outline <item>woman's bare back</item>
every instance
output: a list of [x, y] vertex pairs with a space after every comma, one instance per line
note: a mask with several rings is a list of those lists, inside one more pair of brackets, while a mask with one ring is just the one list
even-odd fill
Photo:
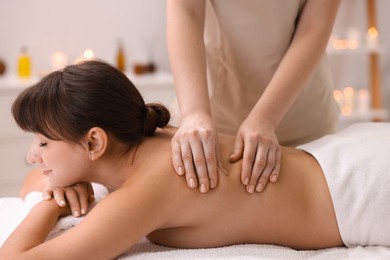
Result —
[[[161, 191], [156, 191], [166, 194], [160, 198], [168, 200], [159, 202], [169, 204], [170, 210], [158, 217], [166, 220], [159, 229], [151, 233], [148, 237], [152, 242], [168, 246], [189, 248], [212, 247], [245, 243], [257, 243], [282, 245], [300, 249], [311, 249], [342, 245], [333, 207], [327, 185], [321, 169], [316, 160], [305, 152], [291, 148], [282, 148], [282, 164], [280, 176], [277, 183], [269, 183], [262, 193], [248, 194], [240, 180], [241, 162], [230, 164], [228, 160], [234, 141], [232, 137], [223, 135], [219, 136], [220, 150], [224, 166], [229, 175], [219, 174], [219, 182], [217, 187], [206, 194], [202, 194], [196, 189], [189, 189], [185, 183], [185, 178], [176, 175], [173, 169], [169, 153], [170, 145], [170, 134], [161, 134], [157, 137], [148, 139], [139, 149], [140, 157], [153, 162], [158, 165], [159, 173], [150, 173], [150, 163], [139, 161], [145, 167], [141, 172], [149, 172], [153, 181], [161, 183]], [[143, 152], [149, 156], [142, 156]]]

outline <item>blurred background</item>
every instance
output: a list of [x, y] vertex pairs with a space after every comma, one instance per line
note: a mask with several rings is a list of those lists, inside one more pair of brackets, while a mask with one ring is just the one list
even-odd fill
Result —
[[56, 0], [1, 0], [0, 5], [0, 32], [1, 38], [0, 55], [6, 62], [9, 69], [8, 73], [14, 73], [17, 66], [17, 58], [21, 51], [22, 46], [26, 46], [31, 57], [34, 73], [41, 73], [51, 68], [51, 56], [59, 50], [65, 54], [69, 63], [81, 57], [86, 49], [91, 49], [98, 58], [114, 63], [119, 41], [123, 44], [128, 64], [136, 62], [155, 61], [160, 70], [169, 70], [165, 39], [165, 1], [159, 0], [85, 0], [81, 1], [71, 0], [64, 1]]
[[[31, 137], [22, 133], [16, 128], [10, 115], [10, 107], [14, 99], [21, 90], [51, 71], [81, 59], [98, 58], [122, 68], [129, 75], [148, 101], [160, 101], [169, 106], [174, 98], [173, 82], [170, 71], [165, 39], [165, 0], [85, 0], [81, 1], [71, 0], [64, 1], [54, 0], [0, 0], [0, 187], [0, 196], [14, 195], [28, 166], [20, 163], [24, 158]], [[390, 30], [386, 28], [390, 23], [390, 0], [342, 0], [341, 5], [327, 50], [327, 54], [335, 85], [335, 98], [339, 103], [342, 114], [340, 118], [340, 128], [353, 122], [374, 120], [389, 121], [390, 101]], [[374, 73], [375, 86], [379, 93], [379, 104], [372, 110], [372, 77]], [[370, 26], [369, 16], [374, 16], [376, 22], [374, 30], [369, 31]], [[370, 13], [369, 3], [376, 3], [375, 11]]]
[[[376, 106], [375, 110], [371, 114], [378, 112], [374, 117], [378, 117], [383, 121], [389, 121], [390, 101], [390, 31], [386, 28], [390, 23], [390, 18], [387, 10], [390, 10], [390, 1], [386, 0], [342, 0], [331, 38], [330, 37], [327, 53], [336, 89], [335, 96], [339, 102], [342, 114], [341, 121], [341, 126], [356, 121], [369, 121], [372, 117], [365, 107]], [[376, 98], [376, 102], [381, 104], [372, 104], [370, 98], [366, 101], [366, 93], [370, 96], [377, 95], [371, 91], [373, 83], [379, 92]], [[374, 29], [372, 23], [376, 21], [376, 25]], [[370, 11], [370, 7], [375, 9]], [[353, 97], [349, 97], [352, 93]]]

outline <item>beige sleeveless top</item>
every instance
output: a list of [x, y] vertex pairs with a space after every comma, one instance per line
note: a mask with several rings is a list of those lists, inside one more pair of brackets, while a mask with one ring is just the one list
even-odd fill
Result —
[[[306, 0], [211, 0], [207, 3], [206, 12], [205, 39], [208, 71], [208, 84], [213, 117], [219, 131], [225, 133], [235, 134], [243, 121], [252, 109], [262, 94], [277, 68], [289, 46], [295, 30], [295, 23]], [[303, 91], [282, 120], [276, 132], [279, 142], [284, 145], [297, 145], [320, 137], [334, 130], [337, 122], [339, 113], [337, 105], [333, 98], [333, 88], [330, 75], [324, 58], [309, 80]]]

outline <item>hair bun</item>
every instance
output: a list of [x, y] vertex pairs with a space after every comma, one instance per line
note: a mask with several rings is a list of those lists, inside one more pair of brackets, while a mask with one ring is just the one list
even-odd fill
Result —
[[149, 103], [145, 105], [146, 111], [146, 113], [144, 121], [144, 133], [146, 136], [150, 136], [154, 135], [155, 132], [157, 127], [161, 128], [166, 126], [168, 123], [170, 119], [170, 113], [166, 107], [160, 104], [156, 103]]

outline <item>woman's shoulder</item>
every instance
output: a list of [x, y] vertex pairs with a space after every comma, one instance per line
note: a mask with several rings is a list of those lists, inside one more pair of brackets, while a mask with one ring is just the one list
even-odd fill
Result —
[[162, 181], [166, 179], [170, 180], [171, 178], [176, 176], [173, 166], [171, 152], [171, 140], [174, 134], [171, 129], [159, 129], [154, 136], [146, 138], [139, 146], [137, 150], [134, 162], [133, 172], [130, 176], [137, 178], [137, 181], [141, 181], [144, 179], [149, 182], [154, 182], [157, 180]]

